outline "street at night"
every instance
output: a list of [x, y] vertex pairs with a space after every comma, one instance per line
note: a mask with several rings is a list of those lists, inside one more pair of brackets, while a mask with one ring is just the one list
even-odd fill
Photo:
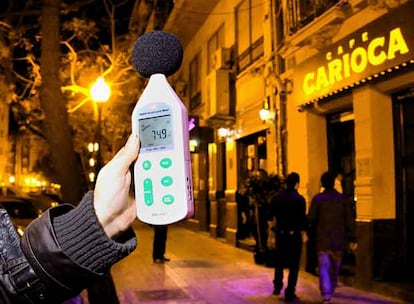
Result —
[[[138, 239], [138, 247], [130, 256], [113, 267], [112, 272], [119, 298], [121, 304], [149, 303], [199, 303], [223, 304], [260, 303], [284, 303], [284, 295], [272, 296], [273, 283], [273, 269], [254, 264], [252, 252], [232, 246], [220, 240], [212, 238], [206, 233], [200, 232], [195, 232], [176, 224], [169, 227], [166, 256], [172, 260], [161, 265], [152, 262], [152, 243], [153, 231], [151, 227], [137, 221], [134, 226]], [[332, 303], [384, 304], [399, 303], [409, 303], [345, 286], [339, 286], [333, 299]], [[297, 290], [297, 294], [300, 299], [292, 303], [319, 303], [320, 299], [318, 288], [318, 279], [301, 270]]]
[[[66, 300], [65, 304], [206, 303], [360, 303], [365, 304], [414, 303], [414, 0], [1, 0], [0, 9], [0, 262], [0, 304], [59, 304]], [[131, 224], [137, 234], [138, 248], [130, 229]]]

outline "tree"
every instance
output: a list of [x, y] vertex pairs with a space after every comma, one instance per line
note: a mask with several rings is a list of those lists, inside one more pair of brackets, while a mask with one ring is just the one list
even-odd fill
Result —
[[74, 152], [73, 144], [68, 119], [65, 102], [60, 90], [61, 86], [59, 74], [60, 68], [60, 30], [60, 0], [42, 0], [41, 33], [42, 31], [40, 68], [42, 77], [42, 84], [40, 87], [40, 99], [42, 108], [45, 112], [46, 118], [44, 121], [46, 134], [51, 150], [51, 156], [58, 182], [62, 185], [62, 195], [64, 200], [72, 202], [76, 202], [80, 199], [82, 192], [80, 186], [80, 168]]
[[[108, 43], [102, 43], [104, 35], [99, 35], [99, 28], [93, 20], [70, 17], [72, 12], [79, 11], [79, 6], [97, 2], [89, 0], [68, 4], [58, 0], [41, 0], [41, 10], [36, 9], [38, 1], [29, 2], [18, 12], [24, 16], [31, 16], [30, 22], [26, 23], [17, 18], [10, 5], [5, 16], [4, 27], [7, 34], [2, 36], [4, 43], [0, 47], [0, 55], [3, 62], [7, 58], [14, 57], [12, 61], [0, 63], [9, 73], [8, 84], [18, 83], [11, 101], [16, 117], [20, 117], [19, 122], [26, 125], [30, 131], [36, 130], [38, 136], [46, 138], [50, 146], [51, 164], [57, 180], [62, 186], [64, 200], [77, 202], [82, 192], [80, 188], [82, 177], [79, 172], [77, 155], [93, 136], [96, 114], [96, 105], [90, 102], [88, 91], [89, 85], [102, 73], [112, 84], [114, 93], [110, 105], [106, 106], [104, 113], [105, 121], [104, 136], [108, 153], [112, 153], [119, 148], [129, 130], [131, 106], [137, 100], [138, 91], [129, 89], [142, 87], [142, 82], [131, 68], [129, 61], [129, 50], [132, 44], [132, 37], [125, 35], [121, 48], [116, 46], [117, 38], [115, 11], [130, 0], [121, 1], [117, 5], [108, 0], [104, 0], [104, 6], [110, 22], [100, 24], [110, 29]], [[36, 99], [40, 100], [41, 110], [35, 125], [32, 116], [40, 111], [32, 106], [37, 111], [31, 112], [23, 106], [24, 102], [31, 101], [33, 106]], [[65, 12], [61, 38], [60, 31], [60, 15], [61, 11]], [[41, 12], [41, 32], [37, 27], [37, 17]], [[8, 50], [13, 56], [1, 55]], [[41, 47], [37, 46], [40, 39]], [[38, 125], [41, 120], [44, 125]]]

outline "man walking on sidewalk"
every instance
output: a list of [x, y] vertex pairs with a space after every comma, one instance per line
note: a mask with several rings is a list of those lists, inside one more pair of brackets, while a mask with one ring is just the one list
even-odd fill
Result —
[[343, 253], [348, 243], [351, 249], [355, 250], [357, 246], [356, 241], [356, 232], [355, 221], [352, 212], [352, 206], [350, 201], [343, 195], [334, 189], [335, 177], [331, 172], [324, 172], [321, 177], [321, 184], [324, 189], [322, 193], [315, 195], [311, 203], [308, 216], [309, 224], [315, 227], [316, 239], [316, 247], [318, 254], [319, 276], [319, 287], [324, 303], [329, 303], [337, 285], [337, 284]]
[[270, 210], [270, 218], [276, 220], [276, 224], [274, 228], [276, 239], [276, 258], [274, 278], [274, 289], [273, 294], [276, 295], [280, 294], [283, 284], [283, 272], [285, 267], [289, 269], [288, 282], [285, 292], [285, 300], [289, 302], [297, 299], [295, 291], [298, 278], [300, 259], [303, 241], [307, 241], [306, 231], [307, 227], [306, 208], [306, 203], [304, 197], [298, 193], [297, 189], [299, 185], [300, 178], [298, 173], [292, 172], [286, 178], [286, 189], [277, 194], [271, 199]]

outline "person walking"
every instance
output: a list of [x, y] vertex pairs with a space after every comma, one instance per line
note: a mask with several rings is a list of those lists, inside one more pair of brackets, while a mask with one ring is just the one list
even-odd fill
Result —
[[153, 249], [152, 254], [154, 263], [159, 263], [157, 264], [164, 263], [170, 261], [170, 259], [166, 257], [165, 258], [166, 246], [167, 236], [168, 230], [168, 226], [166, 225], [153, 225], [154, 232], [153, 245]]
[[[318, 276], [318, 256], [316, 248], [316, 234], [315, 227], [309, 223], [307, 233], [308, 237], [308, 241], [306, 245], [306, 260], [305, 271], [315, 276]], [[342, 173], [335, 174], [334, 189], [338, 191], [339, 193], [343, 193], [343, 189], [342, 184], [343, 177]], [[320, 193], [324, 191], [324, 187], [321, 185]]]
[[319, 286], [321, 295], [323, 299], [323, 303], [330, 303], [332, 295], [336, 289], [343, 253], [349, 243], [349, 249], [354, 250], [357, 248], [356, 235], [356, 226], [352, 211], [352, 204], [346, 197], [335, 189], [335, 175], [329, 172], [324, 172], [321, 177], [321, 184], [323, 191], [313, 197], [308, 214], [308, 218], [309, 224], [315, 227], [316, 241], [316, 248], [318, 255], [319, 279]]
[[306, 206], [306, 202], [303, 196], [299, 194], [297, 190], [300, 182], [300, 177], [298, 173], [292, 172], [286, 178], [286, 189], [273, 196], [270, 205], [270, 219], [274, 224], [272, 229], [275, 231], [276, 243], [276, 256], [274, 276], [274, 288], [273, 295], [279, 295], [283, 287], [283, 274], [284, 268], [288, 268], [289, 272], [287, 286], [284, 293], [286, 301], [292, 301], [298, 299], [295, 291], [298, 278], [300, 260], [303, 242], [307, 242], [306, 228], [307, 230]]

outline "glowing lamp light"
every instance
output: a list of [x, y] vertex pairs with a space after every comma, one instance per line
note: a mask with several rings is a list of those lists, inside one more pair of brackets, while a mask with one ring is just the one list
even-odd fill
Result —
[[259, 112], [259, 116], [262, 121], [266, 121], [266, 120], [270, 119], [271, 115], [270, 110], [268, 109], [262, 108]]
[[218, 131], [218, 135], [221, 137], [225, 137], [229, 136], [229, 129], [225, 128], [221, 127], [223, 128], [219, 128]]
[[275, 114], [274, 112], [270, 110], [270, 98], [268, 97], [264, 99], [262, 109], [259, 110], [259, 115], [260, 119], [264, 122], [267, 121], [272, 120], [275, 118]]
[[191, 139], [189, 142], [190, 153], [191, 152], [195, 152], [197, 149], [198, 145], [198, 141], [194, 139]]
[[93, 152], [95, 152], [99, 150], [99, 144], [95, 142], [96, 143], [89, 143], [88, 146], [88, 151], [92, 153]]
[[88, 178], [89, 176], [89, 181], [92, 182], [96, 181], [95, 180], [95, 173], [94, 172], [90, 172]]
[[105, 102], [109, 99], [111, 92], [109, 85], [106, 83], [103, 77], [99, 77], [96, 81], [92, 86], [90, 92], [92, 99], [96, 102]]

